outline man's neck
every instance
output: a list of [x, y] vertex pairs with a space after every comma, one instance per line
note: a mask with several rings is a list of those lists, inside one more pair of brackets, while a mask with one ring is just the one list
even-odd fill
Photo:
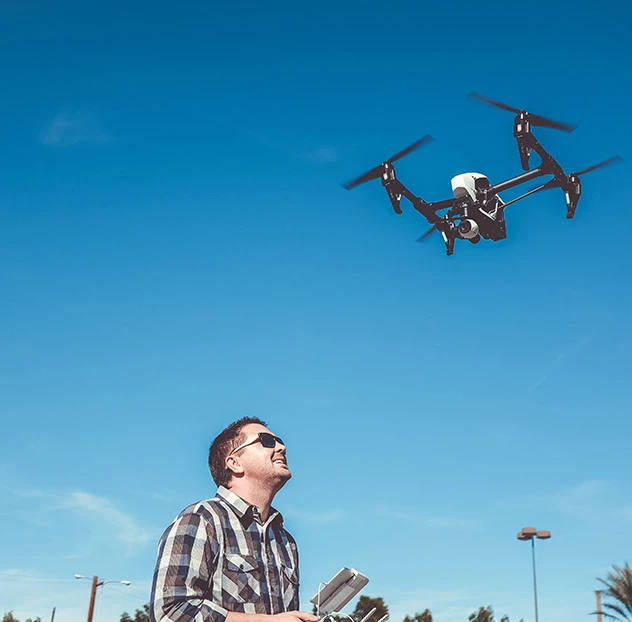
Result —
[[272, 502], [276, 492], [251, 485], [247, 485], [245, 482], [235, 481], [231, 483], [230, 491], [237, 495], [247, 503], [256, 506], [259, 510], [263, 523], [268, 519]]

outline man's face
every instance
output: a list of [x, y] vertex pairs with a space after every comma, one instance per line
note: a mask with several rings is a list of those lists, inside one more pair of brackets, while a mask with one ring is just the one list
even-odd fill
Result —
[[260, 481], [262, 485], [269, 485], [278, 491], [291, 477], [291, 473], [286, 460], [286, 446], [277, 442], [273, 448], [264, 447], [258, 438], [256, 433], [265, 432], [272, 434], [264, 425], [252, 423], [242, 427], [243, 442], [254, 441], [241, 450], [238, 457], [244, 469], [244, 477]]

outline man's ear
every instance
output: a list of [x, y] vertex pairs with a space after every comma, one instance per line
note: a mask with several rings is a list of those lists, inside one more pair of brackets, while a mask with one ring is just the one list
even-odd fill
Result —
[[227, 457], [225, 463], [227, 468], [231, 471], [234, 476], [239, 476], [243, 475], [244, 471], [243, 465], [241, 463], [238, 456], [232, 455]]

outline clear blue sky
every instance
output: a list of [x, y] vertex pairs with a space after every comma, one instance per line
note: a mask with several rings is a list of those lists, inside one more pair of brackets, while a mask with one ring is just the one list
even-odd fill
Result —
[[[181, 508], [216, 491], [205, 464], [209, 441], [229, 422], [246, 414], [260, 416], [286, 441], [294, 477], [275, 500], [300, 545], [303, 605], [342, 566], [356, 567], [371, 579], [363, 594], [384, 597], [395, 622], [429, 607], [438, 622], [463, 622], [477, 607], [489, 605], [515, 622], [534, 620], [530, 550], [515, 535], [524, 525], [552, 531], [552, 540], [537, 543], [540, 618], [549, 622], [589, 620], [600, 575], [632, 558], [629, 376], [632, 255], [628, 238], [632, 85], [629, 61], [632, 12], [629, 2], [435, 3], [186, 2], [28, 3], [5, 0], [0, 7], [0, 59], [3, 90], [0, 120], [0, 406], [3, 424], [0, 465], [0, 612], [47, 620], [56, 606], [55, 622], [83, 622], [91, 585], [73, 574], [131, 580], [132, 586], [106, 585], [99, 622], [113, 622], [147, 602], [159, 535]], [[398, 163], [398, 177], [429, 202], [450, 197], [451, 176], [477, 170], [496, 182], [520, 173], [510, 114], [464, 100], [470, 90], [580, 127], [571, 135], [540, 128], [535, 134], [569, 172], [621, 154], [625, 162], [586, 176], [575, 220], [567, 221], [562, 193], [541, 194], [507, 209], [507, 240], [459, 245], [449, 258], [438, 235], [422, 245], [414, 241], [428, 226], [407, 203], [398, 218], [377, 181], [348, 192], [339, 186], [428, 132], [437, 140]]]

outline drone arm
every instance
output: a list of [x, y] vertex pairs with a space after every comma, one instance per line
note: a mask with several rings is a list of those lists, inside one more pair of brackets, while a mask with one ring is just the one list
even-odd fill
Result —
[[542, 167], [537, 168], [515, 177], [490, 187], [487, 191], [487, 195], [490, 196], [496, 195], [504, 191], [547, 174], [550, 174], [550, 171]]
[[454, 200], [449, 200], [436, 203], [428, 203], [421, 198], [415, 195], [402, 184], [397, 178], [388, 180], [383, 183], [388, 193], [394, 208], [397, 213], [402, 213], [398, 202], [403, 195], [413, 206], [416, 210], [426, 218], [429, 223], [434, 224], [440, 220], [436, 213], [437, 210], [452, 206]]
[[[436, 212], [442, 209], [452, 206], [454, 200], [441, 201], [443, 202], [428, 203], [417, 197], [414, 202], [412, 200], [413, 207], [431, 224], [439, 223], [441, 219]], [[442, 205], [443, 203], [447, 203], [446, 205]]]
[[510, 205], [514, 203], [540, 191], [548, 189], [554, 187], [558, 185], [557, 179], [553, 179], [543, 184], [530, 190], [522, 195], [515, 198], [502, 204], [502, 208], [503, 210]]

